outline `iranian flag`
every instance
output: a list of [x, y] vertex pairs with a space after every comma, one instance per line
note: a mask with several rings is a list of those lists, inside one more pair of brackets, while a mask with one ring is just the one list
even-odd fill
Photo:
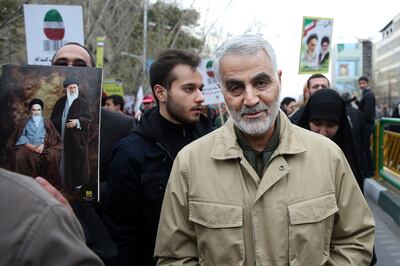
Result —
[[304, 19], [304, 32], [303, 37], [305, 37], [308, 33], [310, 31], [316, 27], [317, 20], [315, 19]]
[[206, 65], [206, 72], [209, 77], [214, 78], [215, 76], [213, 66], [213, 61], [211, 60], [209, 60]]
[[50, 9], [46, 14], [44, 20], [44, 24], [43, 29], [45, 34], [47, 38], [54, 41], [58, 41], [63, 39], [65, 34], [65, 29], [64, 25], [63, 20], [60, 13], [55, 9]]

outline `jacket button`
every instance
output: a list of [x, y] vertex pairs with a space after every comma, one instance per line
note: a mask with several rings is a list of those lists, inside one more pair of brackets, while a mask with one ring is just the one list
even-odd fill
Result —
[[282, 164], [279, 168], [280, 171], [283, 171], [285, 168]]

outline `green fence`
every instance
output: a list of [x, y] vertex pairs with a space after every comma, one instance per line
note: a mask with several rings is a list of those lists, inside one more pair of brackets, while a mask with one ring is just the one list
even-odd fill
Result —
[[394, 118], [381, 118], [378, 123], [375, 132], [374, 141], [375, 143], [373, 147], [374, 149], [374, 155], [377, 169], [375, 177], [381, 177], [387, 181], [400, 190], [400, 133], [393, 132], [385, 129], [386, 126], [391, 125], [400, 125], [400, 119]]

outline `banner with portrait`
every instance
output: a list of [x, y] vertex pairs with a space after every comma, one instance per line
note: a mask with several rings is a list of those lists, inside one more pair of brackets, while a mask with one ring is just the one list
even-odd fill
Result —
[[303, 17], [302, 33], [299, 66], [299, 74], [327, 73], [329, 72], [330, 54], [332, 34], [333, 24], [333, 19], [312, 17]]
[[32, 177], [40, 176], [46, 179], [64, 194], [70, 202], [83, 200], [88, 201], [98, 200], [99, 190], [99, 119], [102, 77], [102, 69], [90, 67], [43, 66], [34, 65], [3, 65], [2, 70], [0, 101], [5, 104], [0, 105], [0, 167]]

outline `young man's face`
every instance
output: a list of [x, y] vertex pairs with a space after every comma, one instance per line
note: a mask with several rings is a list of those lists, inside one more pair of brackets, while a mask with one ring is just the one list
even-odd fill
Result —
[[318, 78], [314, 78], [309, 81], [309, 90], [310, 96], [314, 94], [317, 91], [321, 89], [325, 89], [329, 88], [329, 82], [326, 78], [320, 77]]
[[174, 122], [179, 124], [194, 123], [199, 120], [202, 108], [202, 103], [204, 102], [204, 98], [201, 91], [202, 91], [204, 85], [201, 73], [196, 69], [192, 69], [190, 66], [181, 64], [174, 67], [172, 71], [176, 78], [172, 83], [169, 90], [166, 89], [167, 96], [165, 104], [166, 104], [166, 109], [170, 119]]
[[361, 90], [367, 89], [368, 87], [368, 82], [364, 81], [365, 80], [360, 80], [358, 83]]
[[226, 104], [233, 120], [240, 130], [245, 134], [255, 136], [264, 134], [273, 127], [279, 108], [280, 80], [281, 72], [274, 70], [272, 63], [267, 54], [262, 50], [252, 55], [227, 55], [223, 57], [220, 63], [220, 69], [222, 84], [222, 89]]
[[119, 105], [115, 105], [112, 99], [107, 99], [105, 103], [105, 108], [111, 111], [119, 112], [120, 111], [120, 107]]
[[78, 45], [71, 44], [63, 47], [59, 49], [54, 57], [52, 64], [53, 65], [67, 66], [71, 66], [90, 67], [91, 63], [90, 56], [86, 50]]
[[31, 115], [34, 116], [41, 116], [42, 112], [42, 108], [41, 107], [39, 104], [33, 104], [30, 110], [31, 111]]

